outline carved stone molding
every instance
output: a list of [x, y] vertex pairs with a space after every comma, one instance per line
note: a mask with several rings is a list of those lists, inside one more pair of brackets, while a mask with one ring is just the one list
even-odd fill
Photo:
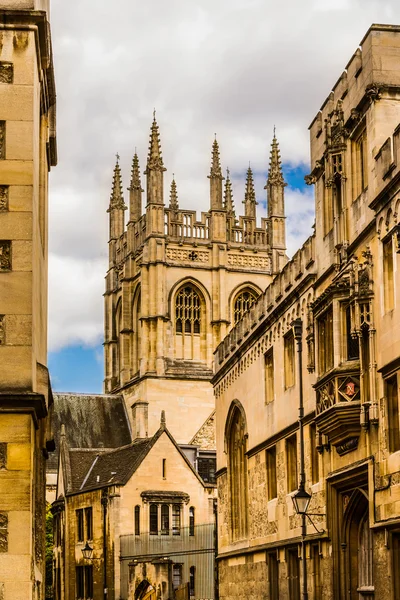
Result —
[[0, 160], [4, 160], [5, 158], [5, 153], [6, 147], [5, 149], [6, 137], [6, 125], [5, 121], [0, 121]]
[[5, 343], [5, 315], [0, 315], [0, 345], [4, 345]]
[[11, 241], [5, 240], [0, 240], [0, 271], [7, 271], [11, 270]]
[[7, 84], [12, 84], [13, 82], [14, 69], [12, 63], [4, 62], [0, 62], [0, 83]]
[[194, 250], [184, 249], [168, 248], [166, 251], [166, 256], [167, 260], [187, 262], [194, 262], [207, 263], [209, 260], [209, 251]]
[[270, 267], [270, 261], [268, 257], [256, 256], [248, 255], [240, 254], [242, 255], [232, 254], [228, 254], [228, 265], [231, 266], [247, 268], [251, 269], [268, 270]]
[[9, 186], [1, 185], [0, 186], [0, 212], [8, 211], [9, 205]]

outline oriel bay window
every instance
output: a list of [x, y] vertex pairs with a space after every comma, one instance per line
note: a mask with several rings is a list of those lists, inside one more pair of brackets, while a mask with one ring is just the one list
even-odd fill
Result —
[[322, 374], [333, 368], [334, 364], [333, 328], [333, 314], [332, 307], [329, 307], [318, 319], [318, 349], [319, 373]]

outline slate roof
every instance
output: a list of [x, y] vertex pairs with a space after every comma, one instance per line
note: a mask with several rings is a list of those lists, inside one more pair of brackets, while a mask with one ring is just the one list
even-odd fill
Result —
[[[88, 469], [84, 484], [80, 489], [84, 490], [96, 488], [106, 485], [115, 484], [124, 485], [140, 465], [144, 457], [152, 446], [154, 442], [154, 437], [149, 439], [137, 440], [129, 445], [115, 450], [108, 451], [98, 454], [97, 459], [91, 463], [90, 473]], [[75, 479], [75, 473], [71, 464], [72, 479]]]
[[129, 444], [132, 440], [128, 415], [125, 408], [125, 404], [122, 396], [114, 395], [104, 395], [61, 393], [55, 393], [52, 420], [52, 427], [57, 450], [50, 455], [47, 465], [47, 472], [57, 472], [61, 424], [65, 424], [68, 448], [110, 448], [117, 448]]
[[80, 450], [82, 449], [70, 449], [69, 453], [71, 476], [71, 486], [70, 491], [73, 492], [79, 491], [80, 488], [91, 466], [101, 450], [97, 449], [87, 450], [89, 449]]

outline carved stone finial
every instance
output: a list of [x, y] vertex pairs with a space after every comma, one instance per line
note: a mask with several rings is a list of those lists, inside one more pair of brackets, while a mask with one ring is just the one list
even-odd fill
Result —
[[226, 170], [226, 178], [224, 194], [224, 207], [227, 212], [228, 216], [235, 217], [235, 213], [233, 201], [232, 184], [230, 178], [230, 172], [228, 167]]
[[136, 148], [135, 147], [135, 152], [132, 163], [131, 175], [131, 179], [129, 188], [128, 189], [129, 191], [133, 190], [137, 190], [141, 192], [145, 191], [141, 188], [140, 172], [138, 156], [136, 152]]
[[175, 180], [173, 175], [172, 183], [171, 181], [170, 196], [170, 202], [169, 207], [171, 210], [178, 211], [179, 209], [178, 201], [177, 188]]
[[160, 428], [164, 429], [166, 426], [166, 418], [165, 411], [163, 410], [161, 411]]
[[271, 146], [270, 157], [269, 169], [267, 181], [265, 188], [266, 190], [268, 185], [273, 185], [283, 187], [287, 185], [284, 180], [282, 171], [279, 146], [276, 136], [275, 125], [274, 128], [274, 135]]
[[61, 425], [60, 435], [63, 436], [67, 435], [66, 434], [65, 425], [63, 422]]
[[224, 178], [222, 174], [221, 166], [220, 162], [219, 147], [215, 133], [215, 138], [212, 147], [212, 160], [209, 178], [219, 179], [223, 180]]
[[150, 136], [149, 149], [146, 169], [145, 174], [149, 174], [149, 171], [158, 171], [162, 172], [167, 170], [164, 166], [163, 161], [161, 150], [160, 138], [159, 133], [159, 128], [157, 123], [154, 108], [153, 116], [153, 120], [151, 128]]
[[117, 159], [116, 164], [114, 170], [112, 188], [109, 207], [107, 211], [108, 212], [115, 209], [124, 210], [128, 209], [124, 202], [123, 195], [122, 187], [121, 172], [118, 160], [120, 159], [117, 153]]

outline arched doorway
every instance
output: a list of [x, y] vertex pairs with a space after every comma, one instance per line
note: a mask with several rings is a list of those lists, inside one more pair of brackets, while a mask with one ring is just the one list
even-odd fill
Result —
[[341, 596], [347, 600], [371, 600], [374, 596], [373, 573], [373, 557], [372, 534], [369, 524], [369, 516], [368, 497], [366, 491], [361, 488], [357, 488], [350, 494], [342, 496], [345, 507], [342, 532], [342, 564], [344, 576], [343, 580], [344, 588]]
[[135, 594], [135, 600], [156, 600], [157, 596], [156, 589], [150, 584], [148, 580], [142, 580], [136, 589]]

